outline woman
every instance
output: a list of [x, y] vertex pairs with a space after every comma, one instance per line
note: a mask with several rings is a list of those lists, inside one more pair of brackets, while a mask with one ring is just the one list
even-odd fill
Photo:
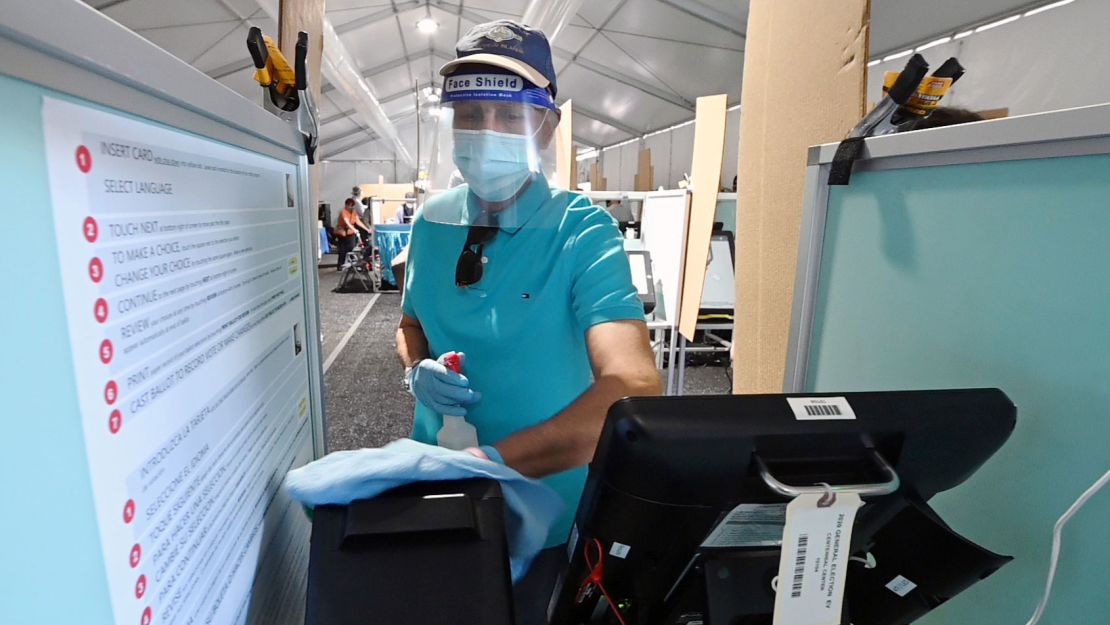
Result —
[[358, 241], [358, 231], [362, 230], [369, 236], [372, 232], [362, 221], [358, 213], [358, 206], [353, 198], [348, 198], [340, 214], [334, 231], [338, 241], [338, 255], [336, 268], [341, 271], [346, 260], [347, 254], [356, 248]]

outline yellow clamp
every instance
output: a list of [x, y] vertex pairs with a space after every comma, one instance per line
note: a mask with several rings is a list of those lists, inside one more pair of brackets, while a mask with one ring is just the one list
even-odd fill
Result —
[[278, 92], [283, 95], [296, 90], [296, 81], [295, 72], [274, 41], [270, 36], [262, 36], [268, 51], [268, 56], [265, 68], [255, 69], [254, 78], [263, 87], [274, 85]]

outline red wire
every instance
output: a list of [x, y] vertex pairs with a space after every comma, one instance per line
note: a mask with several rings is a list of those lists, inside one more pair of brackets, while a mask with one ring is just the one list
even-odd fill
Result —
[[[627, 625], [619, 608], [605, 588], [602, 580], [604, 568], [604, 553], [601, 541], [594, 537], [584, 545], [583, 550], [585, 559], [589, 572], [580, 586], [580, 592], [590, 584], [596, 585], [608, 602], [613, 613], [621, 625]], [[591, 547], [596, 548], [596, 562], [591, 556]]]

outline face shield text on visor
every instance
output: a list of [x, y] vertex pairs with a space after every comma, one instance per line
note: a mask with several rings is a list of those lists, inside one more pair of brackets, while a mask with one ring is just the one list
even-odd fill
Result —
[[[528, 220], [532, 191], [546, 186], [554, 164], [554, 135], [558, 120], [557, 110], [549, 93], [514, 74], [497, 73], [492, 67], [490, 72], [452, 75], [444, 78], [443, 97], [429, 165], [429, 194], [423, 210], [425, 220], [456, 225], [496, 225], [508, 227], [522, 226]], [[466, 188], [447, 189], [453, 172], [462, 178]]]

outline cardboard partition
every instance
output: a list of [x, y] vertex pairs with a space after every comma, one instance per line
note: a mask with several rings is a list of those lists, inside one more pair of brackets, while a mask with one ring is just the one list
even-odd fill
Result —
[[603, 191], [607, 190], [607, 180], [602, 175], [600, 163], [595, 161], [590, 167], [590, 175], [591, 189], [595, 191]]
[[652, 191], [654, 186], [653, 172], [653, 168], [651, 164], [651, 153], [650, 149], [644, 149], [639, 152], [637, 172], [634, 177], [634, 191]]
[[[308, 57], [306, 61], [309, 87], [314, 102], [319, 104], [321, 97], [321, 67], [323, 44], [323, 23], [325, 11], [324, 0], [281, 0], [279, 11], [279, 45], [286, 58], [292, 60], [296, 58], [295, 51], [299, 32], [308, 32]], [[318, 163], [309, 166], [310, 200], [306, 208], [314, 215], [320, 198], [321, 169]]]
[[1004, 118], [1009, 116], [1009, 108], [996, 108], [994, 109], [990, 109], [978, 111], [976, 112], [986, 120], [999, 119]]
[[740, 183], [737, 220], [737, 309], [734, 339], [734, 392], [781, 392], [784, 378], [803, 199], [808, 146], [841, 140], [864, 113], [868, 46], [869, 0], [751, 0], [749, 13], [742, 92], [741, 137], [738, 172]]
[[679, 315], [680, 333], [689, 340], [693, 339], [700, 307], [721, 175], [727, 110], [727, 93], [697, 98], [691, 181], [692, 193], [691, 212], [687, 235], [686, 259]]

